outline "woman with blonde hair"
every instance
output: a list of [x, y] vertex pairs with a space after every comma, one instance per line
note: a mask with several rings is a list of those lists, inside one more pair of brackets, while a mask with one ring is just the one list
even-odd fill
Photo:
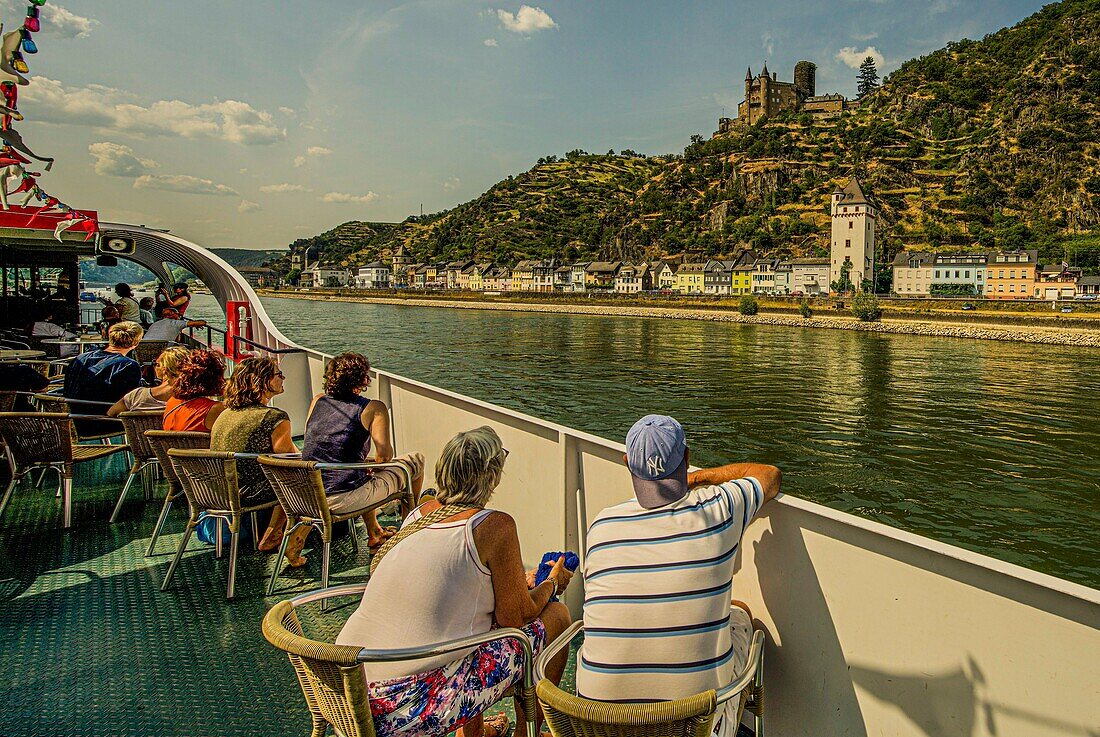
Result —
[[[218, 415], [211, 428], [210, 450], [242, 453], [294, 453], [298, 451], [292, 440], [290, 419], [285, 411], [268, 406], [273, 397], [283, 392], [284, 376], [275, 360], [265, 357], [251, 357], [241, 361], [225, 384], [224, 393], [225, 409]], [[276, 499], [256, 460], [243, 459], [236, 461], [242, 506], [249, 506]], [[277, 505], [258, 548], [269, 552], [278, 548], [287, 522], [286, 513]], [[286, 554], [289, 565], [293, 567], [304, 565], [307, 560], [299, 555], [310, 527], [304, 526], [296, 530], [288, 543]]]
[[154, 368], [155, 377], [161, 382], [155, 387], [138, 387], [128, 392], [117, 402], [107, 410], [107, 415], [113, 417], [127, 411], [163, 411], [168, 401], [173, 397], [175, 389], [175, 381], [179, 373], [180, 366], [191, 350], [182, 346], [174, 346], [166, 349], [158, 356]]
[[[566, 590], [572, 575], [560, 558], [545, 582], [529, 590], [515, 521], [508, 513], [485, 508], [501, 480], [508, 453], [494, 429], [486, 426], [458, 434], [446, 444], [435, 468], [438, 496], [423, 503], [407, 517], [401, 530], [383, 546], [372, 562], [371, 577], [358, 609], [349, 617], [336, 643], [376, 649], [413, 648], [490, 631], [494, 626], [523, 628], [536, 652], [569, 627], [569, 610], [554, 598]], [[497, 737], [509, 729], [503, 714], [485, 720], [482, 713], [522, 676], [522, 649], [515, 641], [501, 640], [476, 647], [464, 654], [390, 663], [364, 664], [376, 731], [382, 737], [403, 733], [446, 734], [458, 727], [460, 737]], [[550, 662], [546, 676], [558, 683], [565, 667], [566, 651]], [[516, 700], [518, 736], [527, 737], [521, 704]]]

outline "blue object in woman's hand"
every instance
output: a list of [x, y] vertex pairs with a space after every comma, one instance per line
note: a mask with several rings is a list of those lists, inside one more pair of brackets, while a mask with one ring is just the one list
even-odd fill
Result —
[[[553, 567], [559, 558], [565, 556], [564, 566], [574, 573], [579, 566], [579, 558], [577, 554], [571, 551], [565, 552], [549, 552], [545, 553], [540, 564], [537, 569], [535, 579], [535, 586], [539, 585], [546, 580]], [[557, 601], [558, 597], [554, 596], [549, 600]]]

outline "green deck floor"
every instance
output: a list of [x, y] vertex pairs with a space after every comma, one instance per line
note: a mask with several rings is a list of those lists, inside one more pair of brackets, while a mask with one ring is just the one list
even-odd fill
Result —
[[[163, 485], [152, 501], [144, 501], [136, 484], [117, 524], [107, 522], [126, 470], [121, 457], [77, 467], [73, 499], [73, 528], [63, 533], [53, 475], [41, 490], [24, 480], [0, 523], [0, 660], [7, 683], [0, 697], [0, 735], [6, 737], [64, 735], [308, 735], [310, 721], [289, 661], [262, 638], [260, 620], [273, 602], [319, 586], [320, 552], [316, 551], [305, 568], [283, 574], [276, 597], [264, 598], [264, 588], [275, 558], [241, 545], [235, 601], [225, 601], [227, 558], [216, 559], [212, 548], [192, 540], [169, 591], [158, 590], [182, 533], [187, 511], [174, 508], [153, 557], [143, 557], [163, 498]], [[333, 542], [331, 585], [366, 580], [369, 558], [365, 544], [357, 557], [347, 537]], [[333, 639], [356, 600], [325, 613], [312, 606], [307, 621], [312, 636]]]

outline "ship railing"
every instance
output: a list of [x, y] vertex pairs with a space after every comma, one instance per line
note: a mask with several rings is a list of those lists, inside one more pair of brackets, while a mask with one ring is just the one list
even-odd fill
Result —
[[[241, 355], [241, 345], [275, 356], [304, 352], [305, 349], [299, 347], [279, 348], [268, 346], [240, 335], [230, 335], [228, 330], [208, 324], [202, 327], [187, 327], [187, 337], [193, 345], [213, 350], [219, 350], [228, 358]], [[216, 347], [214, 334], [220, 335], [221, 349]], [[201, 338], [196, 336], [196, 331], [205, 332], [205, 343]]]

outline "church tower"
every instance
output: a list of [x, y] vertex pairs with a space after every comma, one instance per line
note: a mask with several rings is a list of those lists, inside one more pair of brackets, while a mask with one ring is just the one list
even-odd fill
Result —
[[864, 194], [857, 180], [854, 176], [844, 188], [837, 187], [831, 195], [831, 224], [830, 283], [840, 282], [845, 271], [853, 292], [859, 290], [864, 280], [875, 282], [875, 229], [878, 211], [876, 206]]
[[408, 279], [408, 268], [412, 263], [412, 258], [406, 255], [403, 245], [400, 245], [397, 250], [393, 258], [392, 268], [393, 274], [391, 281], [395, 289], [406, 288]]

